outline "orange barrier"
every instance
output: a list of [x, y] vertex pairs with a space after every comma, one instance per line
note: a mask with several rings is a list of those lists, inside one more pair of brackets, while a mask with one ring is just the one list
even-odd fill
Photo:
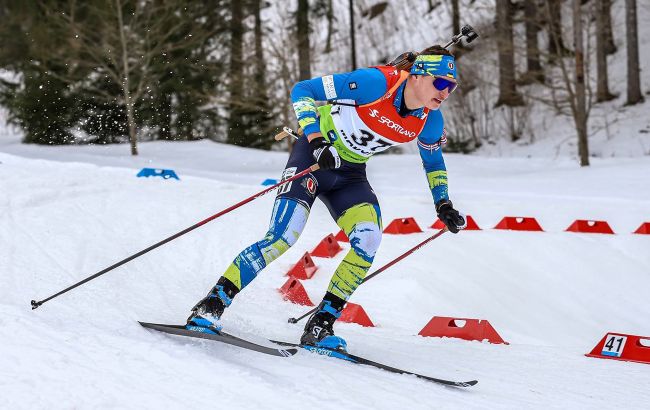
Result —
[[505, 216], [493, 229], [511, 230], [524, 231], [544, 231], [534, 217], [511, 217]]
[[394, 234], [403, 234], [418, 233], [422, 231], [413, 217], [409, 217], [407, 218], [402, 218], [393, 220], [384, 230], [383, 233]]
[[318, 268], [314, 263], [309, 253], [305, 253], [301, 258], [285, 275], [295, 278], [304, 280], [309, 279], [314, 275]]
[[448, 337], [479, 341], [488, 340], [488, 342], [498, 344], [507, 344], [487, 320], [461, 318], [443, 317], [434, 316], [418, 334], [427, 337]]
[[356, 304], [348, 302], [341, 313], [339, 321], [349, 323], [356, 323], [362, 326], [370, 327], [374, 327], [373, 323], [361, 305]]
[[309, 297], [306, 291], [302, 285], [300, 281], [294, 278], [289, 278], [285, 284], [278, 291], [283, 295], [283, 299], [300, 305], [309, 306], [314, 306]]
[[311, 256], [320, 257], [331, 258], [338, 254], [342, 249], [335, 238], [334, 235], [330, 234], [321, 241], [311, 252]]
[[585, 356], [605, 359], [609, 359], [627, 361], [650, 364], [650, 337], [646, 337], [628, 334], [608, 332], [601, 340], [590, 353], [586, 354]]

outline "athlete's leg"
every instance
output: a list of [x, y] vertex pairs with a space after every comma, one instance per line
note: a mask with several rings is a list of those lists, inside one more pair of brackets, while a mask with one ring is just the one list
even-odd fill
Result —
[[381, 242], [382, 234], [381, 216], [379, 206], [371, 203], [361, 203], [348, 209], [338, 218], [337, 223], [346, 234], [350, 241], [351, 248], [337, 268], [328, 287], [328, 292], [343, 300], [347, 301], [364, 279], [373, 262], [376, 253]]
[[[308, 218], [310, 208], [317, 194], [318, 180], [311, 174], [298, 181], [294, 181], [280, 188], [274, 206], [269, 229], [263, 239], [254, 243], [240, 252], [205, 298], [195, 305], [188, 320], [188, 324], [205, 325], [214, 325], [235, 296], [255, 278], [259, 272], [285, 252], [296, 242], [302, 231]], [[299, 143], [295, 145], [283, 175], [283, 179], [289, 177], [311, 165], [314, 161], [305, 138], [304, 143]]]
[[339, 188], [321, 195], [320, 197], [329, 209], [334, 218], [350, 240], [351, 248], [337, 268], [331, 280], [326, 293], [316, 312], [310, 318], [301, 339], [301, 343], [331, 348], [345, 348], [346, 342], [341, 338], [334, 335], [333, 324], [340, 315], [347, 300], [362, 282], [371, 266], [381, 241], [382, 233], [382, 226], [380, 210], [376, 197], [365, 177], [365, 171], [360, 179], [348, 176], [348, 183]]
[[306, 205], [293, 198], [280, 197], [276, 199], [269, 229], [263, 239], [253, 244], [242, 251], [224, 273], [223, 277], [235, 287], [237, 293], [249, 284], [263, 268], [280, 256], [296, 243], [307, 221], [309, 214], [309, 210]]

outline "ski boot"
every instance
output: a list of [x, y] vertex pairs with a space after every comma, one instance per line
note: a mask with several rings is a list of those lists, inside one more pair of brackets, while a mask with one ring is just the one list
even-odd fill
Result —
[[187, 320], [186, 329], [196, 331], [208, 333], [218, 333], [222, 328], [220, 322], [220, 318], [224, 311], [232, 302], [233, 297], [236, 295], [235, 286], [225, 282], [224, 280], [220, 280], [207, 296], [200, 301], [192, 308], [192, 312]]
[[[318, 309], [309, 319], [305, 327], [304, 332], [300, 340], [300, 344], [321, 348], [325, 348], [333, 350], [346, 351], [347, 345], [346, 341], [341, 337], [334, 335], [333, 326], [334, 322], [339, 318], [345, 301], [336, 297], [337, 301], [335, 301], [334, 305], [339, 305], [339, 309], [336, 308], [331, 301], [325, 299], [319, 304]], [[340, 300], [340, 303], [336, 303]]]

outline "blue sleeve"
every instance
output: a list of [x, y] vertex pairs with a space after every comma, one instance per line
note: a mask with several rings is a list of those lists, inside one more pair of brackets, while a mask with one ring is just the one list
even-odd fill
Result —
[[443, 117], [439, 110], [430, 111], [424, 127], [418, 138], [418, 147], [429, 186], [436, 205], [439, 201], [449, 199], [448, 194], [448, 181], [446, 168], [442, 152], [442, 145], [446, 143]]
[[316, 132], [320, 132], [318, 112], [315, 102], [320, 101], [343, 100], [350, 103], [355, 103], [360, 105], [372, 102], [380, 98], [387, 90], [386, 80], [381, 71], [375, 68], [364, 68], [346, 73], [329, 75], [299, 82], [293, 88], [291, 94], [292, 104], [300, 126], [306, 135]]

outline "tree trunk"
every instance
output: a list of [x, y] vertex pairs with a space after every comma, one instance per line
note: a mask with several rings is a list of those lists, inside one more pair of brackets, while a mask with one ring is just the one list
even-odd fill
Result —
[[606, 8], [606, 0], [596, 0], [595, 4], [596, 12], [596, 52], [597, 74], [597, 85], [596, 98], [597, 102], [608, 101], [616, 97], [610, 93], [608, 86], [608, 73], [606, 47], [605, 15], [610, 12]]
[[261, 13], [260, 6], [261, 0], [253, 0], [253, 12], [255, 20], [254, 30], [255, 46], [255, 68], [256, 94], [261, 95], [261, 99], [266, 100], [266, 86], [265, 82], [266, 74], [264, 56], [262, 44], [262, 37], [263, 39], [262, 28]]
[[611, 16], [611, 0], [603, 0], [604, 14], [604, 22], [605, 44], [605, 51], [607, 55], [613, 54], [617, 51], [617, 47], [614, 42], [613, 35]]
[[352, 70], [356, 70], [357, 66], [356, 61], [356, 46], [354, 20], [354, 0], [349, 0], [350, 27], [351, 51], [351, 64]]
[[499, 69], [499, 97], [496, 106], [504, 105], [511, 106], [519, 106], [524, 105], [523, 97], [516, 91], [516, 85], [514, 59], [514, 51], [512, 33], [512, 5], [510, 0], [496, 0], [496, 23]]
[[460, 17], [459, 4], [459, 0], [451, 0], [452, 10], [452, 25], [453, 33], [454, 35], [460, 33]]
[[243, 75], [244, 71], [242, 66], [243, 62], [243, 14], [242, 5], [237, 0], [231, 0], [230, 5], [231, 16], [230, 29], [230, 46], [229, 79], [230, 79], [229, 88], [230, 99], [229, 104], [229, 114], [227, 136], [228, 143], [241, 143], [241, 130], [239, 129], [241, 125], [241, 108], [243, 101]]
[[544, 74], [540, 60], [540, 54], [538, 42], [539, 23], [538, 8], [537, 2], [533, 0], [525, 1], [525, 8], [524, 12], [525, 16], [526, 48], [527, 71], [525, 75], [526, 78], [540, 82], [544, 82]]
[[581, 5], [581, 0], [573, 0], [573, 22], [575, 58], [576, 69], [575, 74], [576, 88], [574, 118], [578, 135], [578, 148], [581, 166], [589, 166], [589, 156], [587, 134], [586, 94], [585, 89], [584, 64], [584, 54], [582, 24]]
[[324, 52], [326, 54], [331, 52], [331, 42], [333, 31], [333, 24], [334, 20], [332, 0], [328, 0], [327, 5], [327, 11], [326, 15], [327, 23], [327, 33], [326, 44]]
[[570, 55], [563, 42], [562, 29], [562, 4], [561, 0], [546, 0], [548, 31], [549, 36], [548, 47], [549, 56], [551, 60], [565, 56]]
[[128, 61], [127, 43], [124, 31], [125, 29], [122, 16], [122, 5], [120, 0], [115, 0], [116, 12], [118, 19], [118, 27], [122, 52], [122, 66], [123, 70], [122, 85], [122, 89], [126, 107], [128, 127], [129, 137], [131, 149], [131, 153], [134, 157], [138, 155], [137, 142], [136, 127], [134, 115], [134, 107], [135, 103], [133, 100], [130, 88], [130, 71]]
[[129, 135], [131, 150], [131, 154], [136, 157], [138, 154], [137, 144], [136, 127], [134, 116], [134, 109], [130, 94], [127, 96], [128, 100], [126, 104]]
[[160, 129], [158, 137], [161, 140], [173, 140], [174, 138], [171, 131], [172, 117], [172, 112], [171, 95], [169, 92], [163, 91], [159, 97], [158, 106], [158, 114]]
[[639, 61], [638, 38], [637, 11], [636, 0], [625, 0], [626, 18], [626, 31], [627, 53], [627, 98], [626, 105], [633, 105], [644, 101], [640, 86], [640, 70]]
[[297, 19], [297, 32], [298, 48], [299, 70], [299, 80], [311, 79], [310, 60], [309, 24], [309, 17], [308, 13], [309, 7], [308, 0], [298, 0]]

